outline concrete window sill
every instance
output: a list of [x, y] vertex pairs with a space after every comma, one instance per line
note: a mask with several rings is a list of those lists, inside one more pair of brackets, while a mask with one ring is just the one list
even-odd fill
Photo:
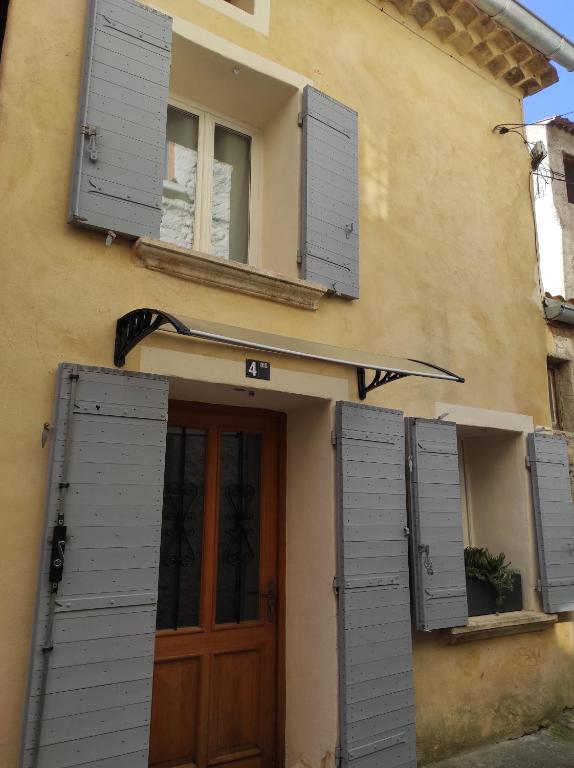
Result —
[[149, 238], [141, 238], [134, 244], [134, 252], [137, 258], [146, 268], [198, 283], [231, 290], [304, 309], [317, 310], [319, 299], [326, 295], [327, 288], [318, 284], [295, 278], [291, 278], [251, 266], [210, 256], [193, 250]]
[[470, 617], [468, 626], [443, 630], [442, 633], [448, 644], [454, 644], [495, 637], [544, 630], [556, 623], [558, 618], [556, 614], [548, 614], [531, 611], [519, 611], [508, 613]]

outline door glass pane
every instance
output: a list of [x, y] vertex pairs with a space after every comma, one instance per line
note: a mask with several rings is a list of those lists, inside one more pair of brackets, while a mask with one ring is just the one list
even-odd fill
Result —
[[217, 591], [216, 596], [216, 620], [218, 624], [259, 619], [260, 519], [261, 435], [238, 432], [223, 432], [220, 442]]
[[190, 249], [194, 244], [194, 235], [197, 177], [198, 118], [173, 107], [168, 107], [167, 120], [167, 134], [162, 202], [162, 217], [159, 235], [161, 239]]
[[250, 167], [250, 138], [216, 124], [214, 138], [213, 187], [212, 200], [211, 253], [216, 256], [245, 263], [248, 259], [249, 227]]
[[174, 629], [199, 625], [202, 547], [206, 437], [206, 431], [179, 427], [169, 427], [167, 437], [158, 592], [157, 629]]

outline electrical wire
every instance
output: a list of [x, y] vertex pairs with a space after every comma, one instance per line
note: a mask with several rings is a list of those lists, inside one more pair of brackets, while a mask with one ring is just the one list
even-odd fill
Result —
[[497, 132], [503, 135], [510, 132], [514, 129], [524, 127], [539, 126], [544, 124], [544, 120], [553, 120], [566, 117], [568, 115], [574, 114], [574, 109], [561, 114], [552, 116], [533, 123], [507, 123], [498, 125], [493, 128], [493, 132]]

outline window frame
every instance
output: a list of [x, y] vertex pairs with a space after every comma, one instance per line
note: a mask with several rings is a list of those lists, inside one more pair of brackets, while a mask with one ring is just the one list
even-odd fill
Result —
[[574, 204], [574, 156], [566, 152], [563, 152], [564, 178], [565, 187], [567, 202], [570, 204]]
[[562, 431], [562, 417], [559, 390], [559, 382], [558, 380], [560, 364], [548, 359], [547, 364], [548, 395], [551, 420], [553, 430]]
[[261, 206], [262, 202], [261, 189], [262, 159], [261, 134], [257, 128], [229, 118], [193, 101], [169, 95], [168, 105], [198, 119], [197, 171], [194, 228], [194, 241], [191, 249], [205, 255], [235, 264], [245, 263], [211, 255], [211, 220], [213, 181], [214, 137], [216, 125], [248, 137], [250, 141], [250, 160], [249, 213], [248, 227], [249, 233], [247, 260], [246, 265], [260, 267], [262, 230], [261, 223]]

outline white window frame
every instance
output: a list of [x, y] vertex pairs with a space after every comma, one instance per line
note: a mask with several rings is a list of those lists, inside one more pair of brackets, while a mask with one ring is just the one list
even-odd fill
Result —
[[270, 17], [270, 0], [254, 0], [254, 8], [253, 12], [247, 11], [226, 0], [198, 0], [203, 4], [223, 14], [240, 23], [252, 28], [265, 35], [269, 35]]
[[[211, 254], [211, 210], [213, 181], [214, 133], [216, 124], [250, 138], [249, 230], [247, 265], [260, 266], [261, 244], [261, 203], [262, 153], [260, 132], [252, 126], [233, 120], [193, 102], [170, 96], [168, 101], [169, 105], [183, 112], [198, 117], [197, 171], [193, 250], [217, 258]], [[239, 264], [243, 262], [232, 262]]]

